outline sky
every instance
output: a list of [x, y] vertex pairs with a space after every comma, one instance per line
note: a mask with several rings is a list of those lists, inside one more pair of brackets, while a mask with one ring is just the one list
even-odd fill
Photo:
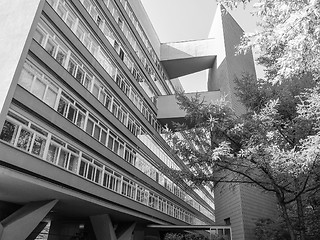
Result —
[[[161, 42], [172, 42], [184, 40], [204, 39], [207, 38], [214, 16], [217, 6], [216, 0], [141, 0], [154, 28], [158, 35]], [[244, 30], [246, 32], [254, 32], [256, 28], [256, 20], [251, 16], [250, 11], [252, 8], [252, 3], [244, 9], [242, 4], [237, 9], [229, 10], [230, 13]], [[183, 86], [186, 92], [198, 92], [207, 90], [206, 84], [207, 84], [206, 71], [190, 75], [189, 75], [180, 79]], [[260, 75], [258, 71], [258, 76]]]

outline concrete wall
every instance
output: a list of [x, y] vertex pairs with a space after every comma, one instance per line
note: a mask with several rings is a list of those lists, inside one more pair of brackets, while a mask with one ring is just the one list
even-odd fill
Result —
[[216, 188], [214, 192], [216, 209], [215, 211], [216, 215], [216, 224], [225, 224], [225, 219], [230, 218], [232, 230], [233, 240], [255, 240], [254, 231], [256, 221], [261, 218], [274, 218], [278, 216], [275, 198], [273, 195], [263, 192], [259, 189], [246, 185], [241, 184], [241, 185], [232, 186], [228, 184], [222, 184]]
[[241, 185], [240, 190], [241, 188], [241, 203], [243, 216], [244, 230], [246, 240], [255, 240], [254, 231], [256, 221], [261, 218], [274, 218], [278, 216], [276, 201], [275, 197], [269, 193], [265, 193], [258, 189], [245, 185]]
[[241, 38], [243, 34], [243, 30], [226, 10], [223, 6], [220, 6], [221, 10], [218, 9], [213, 24], [210, 31], [209, 37], [216, 37], [219, 45], [217, 55], [217, 59], [212, 70], [209, 71], [208, 82], [208, 90], [215, 90], [219, 89], [223, 95], [227, 95], [227, 99], [231, 102], [232, 106], [238, 114], [245, 111], [243, 106], [235, 95], [235, 87], [234, 78], [236, 77], [240, 78], [245, 71], [255, 76], [256, 76], [252, 52], [250, 50], [245, 54], [236, 55], [236, 48], [240, 43]]
[[215, 201], [215, 208], [216, 224], [221, 225], [225, 225], [225, 219], [230, 218], [231, 223], [233, 240], [244, 240], [244, 226], [242, 208], [241, 195], [240, 186], [233, 186], [226, 184], [221, 184], [216, 187], [214, 191]]

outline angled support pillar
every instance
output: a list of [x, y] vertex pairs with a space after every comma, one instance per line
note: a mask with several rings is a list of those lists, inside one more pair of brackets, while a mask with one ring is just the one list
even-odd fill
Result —
[[144, 239], [145, 231], [145, 226], [137, 225], [136, 224], [134, 231], [133, 240], [139, 240]]
[[34, 240], [41, 232], [46, 226], [49, 223], [45, 222], [40, 222], [38, 225], [33, 231], [26, 239], [27, 240]]
[[106, 215], [102, 215], [90, 216], [90, 220], [92, 224], [95, 235], [97, 240], [117, 240], [114, 228], [111, 220], [108, 214], [104, 214]]
[[51, 200], [53, 201], [37, 202], [32, 202], [22, 207], [5, 219], [1, 221], [0, 226], [0, 240], [25, 240], [55, 205], [59, 200]]
[[135, 221], [134, 223], [130, 224], [132, 225], [126, 226], [126, 228], [119, 234], [118, 239], [119, 240], [130, 240], [132, 239], [132, 235], [136, 225]]

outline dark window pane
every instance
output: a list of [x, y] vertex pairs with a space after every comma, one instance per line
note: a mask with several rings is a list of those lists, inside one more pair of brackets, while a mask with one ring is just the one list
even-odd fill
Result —
[[56, 145], [52, 144], [50, 144], [48, 151], [47, 157], [47, 161], [49, 161], [53, 163], [55, 163], [57, 158], [58, 151], [58, 147]]
[[78, 70], [75, 77], [80, 83], [82, 83], [84, 75], [84, 73], [82, 69], [78, 68]]
[[99, 140], [100, 132], [100, 127], [99, 127], [96, 125], [95, 124], [94, 135], [93, 137], [98, 140]]
[[32, 133], [25, 129], [21, 129], [21, 130], [17, 144], [17, 147], [21, 148], [28, 151], [30, 146], [30, 141], [32, 137], [33, 133]]
[[42, 158], [43, 156], [45, 146], [46, 142], [46, 140], [45, 139], [41, 137], [36, 135], [33, 145], [32, 149], [32, 153], [36, 155], [37, 155]]
[[81, 176], [85, 176], [87, 164], [86, 162], [81, 161], [80, 166], [79, 173]]
[[86, 128], [86, 132], [90, 135], [92, 135], [93, 127], [94, 123], [89, 119], [88, 119]]
[[74, 122], [76, 111], [76, 109], [74, 107], [70, 105], [67, 117], [70, 121]]
[[78, 161], [78, 157], [72, 154], [70, 157], [70, 161], [69, 163], [68, 170], [73, 171], [71, 172], [76, 172], [77, 170]]
[[58, 163], [58, 165], [64, 168], [66, 167], [67, 160], [69, 153], [66, 151], [61, 149], [59, 158]]
[[66, 110], [67, 104], [67, 103], [62, 97], [59, 102], [59, 103], [58, 107], [57, 112], [64, 116]]
[[9, 143], [13, 143], [16, 133], [17, 127], [16, 125], [6, 120], [3, 127], [0, 137], [0, 139], [1, 139]]
[[75, 62], [71, 59], [70, 59], [67, 70], [68, 70], [69, 73], [74, 76], [76, 68], [76, 66]]

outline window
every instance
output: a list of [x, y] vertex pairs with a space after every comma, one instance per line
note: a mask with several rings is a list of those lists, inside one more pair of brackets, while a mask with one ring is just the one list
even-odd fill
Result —
[[101, 129], [97, 124], [96, 126], [95, 124], [94, 129], [93, 137], [99, 141], [100, 137], [100, 133]]
[[74, 76], [75, 74], [77, 65], [75, 61], [71, 58], [70, 59], [68, 63], [67, 70], [70, 74]]
[[53, 7], [54, 7], [57, 0], [47, 0], [48, 3]]
[[73, 30], [75, 23], [75, 17], [69, 10], [65, 23], [66, 21], [67, 26], [72, 30]]
[[59, 45], [59, 48], [57, 54], [56, 59], [60, 65], [64, 66], [67, 54], [65, 50], [61, 47]]
[[43, 99], [44, 94], [45, 92], [46, 86], [47, 85], [43, 83], [42, 80], [41, 80], [37, 77], [34, 82], [32, 88], [31, 92], [36, 96], [41, 99]]
[[60, 1], [58, 7], [56, 11], [60, 17], [64, 20], [66, 15], [67, 11], [64, 6], [63, 6], [61, 2]]
[[119, 16], [117, 20], [117, 21], [120, 28], [121, 30], [123, 27], [123, 21]]
[[84, 0], [82, 1], [85, 8], [89, 13], [91, 5], [91, 4], [89, 0]]
[[82, 41], [85, 33], [84, 29], [80, 24], [79, 22], [77, 29], [76, 28], [76, 33], [75, 33], [77, 37], [78, 37], [80, 41]]
[[41, 46], [44, 40], [45, 36], [45, 35], [43, 31], [38, 28], [37, 28], [35, 32], [35, 34], [33, 38], [34, 38]]
[[51, 142], [49, 146], [48, 152], [47, 155], [46, 160], [52, 163], [55, 163], [56, 162], [59, 151], [59, 149], [58, 145], [52, 142]]
[[87, 170], [88, 163], [85, 161], [81, 160], [79, 171], [79, 175], [84, 176], [84, 178]]
[[53, 87], [55, 86], [51, 86], [47, 88], [46, 94], [44, 98], [44, 102], [50, 106], [50, 107], [54, 108], [57, 98], [58, 90], [58, 88]]
[[52, 56], [56, 55], [55, 54], [55, 50], [56, 52], [57, 45], [51, 37], [50, 37], [47, 42], [46, 47], [45, 45], [45, 50]]
[[62, 149], [61, 149], [59, 154], [58, 161], [57, 165], [61, 167], [66, 168], [67, 161], [69, 154], [66, 150]]
[[42, 158], [44, 153], [44, 150], [46, 142], [46, 138], [45, 138], [42, 136], [38, 134], [36, 134], [33, 142], [33, 145], [31, 153], [38, 156]]
[[102, 129], [101, 132], [100, 142], [104, 145], [106, 145], [107, 137], [107, 130], [106, 129]]
[[91, 76], [87, 73], [86, 72], [85, 81], [84, 79], [84, 84], [83, 84], [85, 88], [89, 91], [91, 91], [92, 81], [92, 76]]
[[120, 47], [119, 52], [119, 56], [122, 61], [124, 60], [124, 56], [125, 56], [124, 52]]
[[110, 132], [109, 133], [108, 143], [107, 147], [111, 150], [113, 151], [115, 138], [116, 138], [115, 134], [114, 134]]
[[97, 19], [96, 21], [99, 27], [102, 27], [103, 23], [103, 22], [100, 16], [98, 14]]
[[30, 145], [33, 134], [30, 130], [23, 128], [22, 128], [19, 134], [19, 135], [16, 147], [17, 145], [17, 147], [27, 151], [29, 151], [30, 147]]
[[92, 135], [94, 124], [94, 122], [90, 119], [88, 118], [87, 122], [86, 131], [89, 135]]
[[130, 147], [126, 146], [125, 153], [125, 157], [124, 157], [126, 161], [130, 163], [131, 165], [135, 165], [136, 154], [135, 151], [133, 151]]
[[8, 120], [5, 120], [5, 121], [0, 137], [0, 139], [7, 142], [11, 144], [15, 143], [13, 142], [16, 136], [18, 127], [17, 126], [17, 125]]
[[120, 104], [118, 102], [114, 101], [112, 107], [112, 112], [115, 117], [118, 117], [118, 111], [120, 107]]
[[22, 70], [19, 80], [19, 84], [29, 91], [30, 91], [34, 76], [34, 72], [33, 74], [29, 69], [28, 70], [25, 66]]
[[75, 75], [76, 80], [82, 84], [84, 77], [85, 74], [83, 69], [79, 67], [78, 67], [77, 71], [76, 76]]
[[92, 40], [89, 34], [86, 34], [85, 38], [84, 39], [84, 44], [89, 51], [91, 46]]
[[100, 86], [96, 83], [94, 83], [92, 91], [92, 93], [97, 99], [99, 96], [99, 92]]

